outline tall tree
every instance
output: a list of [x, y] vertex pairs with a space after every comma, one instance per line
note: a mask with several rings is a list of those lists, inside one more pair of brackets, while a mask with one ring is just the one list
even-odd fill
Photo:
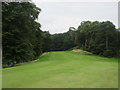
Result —
[[2, 5], [2, 14], [3, 14], [2, 18], [3, 28], [2, 26], [3, 34], [2, 32], [3, 42], [3, 62], [6, 62], [10, 60], [14, 60], [18, 62], [17, 63], [26, 61], [31, 60], [32, 60], [36, 57], [35, 56], [36, 51], [34, 51], [35, 46], [34, 45], [35, 42], [34, 39], [36, 36], [36, 31], [39, 31], [40, 25], [40, 24], [35, 21], [37, 18], [41, 10], [32, 3], [28, 2], [3, 2]]

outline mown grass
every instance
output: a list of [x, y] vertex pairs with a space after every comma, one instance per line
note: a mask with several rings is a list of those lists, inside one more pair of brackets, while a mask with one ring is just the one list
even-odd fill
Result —
[[117, 88], [118, 86], [118, 60], [113, 58], [108, 58], [92, 55], [85, 55], [69, 51], [65, 51], [63, 52], [51, 52], [40, 57], [38, 61], [25, 64], [11, 68], [7, 68], [3, 69], [3, 88]]

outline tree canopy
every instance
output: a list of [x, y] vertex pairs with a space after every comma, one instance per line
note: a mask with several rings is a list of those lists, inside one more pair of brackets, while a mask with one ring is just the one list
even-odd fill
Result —
[[2, 31], [3, 43], [2, 41], [3, 49], [3, 62], [6, 62], [10, 60], [14, 60], [18, 62], [18, 63], [21, 62], [36, 59], [34, 58], [42, 53], [41, 48], [42, 48], [41, 41], [41, 33], [42, 31], [40, 29], [41, 25], [38, 22], [34, 21], [38, 18], [39, 12], [40, 14], [41, 9], [38, 8], [33, 4], [29, 2], [23, 2], [19, 3], [13, 2], [9, 3], [3, 2], [2, 5], [2, 14], [3, 14], [2, 18], [3, 28], [2, 26], [3, 33]]
[[26, 62], [29, 61], [34, 60], [44, 52], [57, 51], [62, 51], [69, 50], [72, 48], [79, 48], [93, 53], [94, 54], [109, 57], [113, 57], [117, 56], [120, 51], [120, 29], [116, 29], [114, 24], [112, 22], [108, 21], [101, 22], [95, 21], [94, 22], [88, 21], [84, 21], [79, 25], [77, 29], [73, 27], [69, 28], [68, 32], [55, 34], [50, 34], [49, 31], [43, 31], [39, 28], [41, 28], [41, 24], [36, 21], [41, 10], [40, 8], [36, 7], [37, 6], [30, 2], [4, 2], [2, 4], [2, 31], [3, 29], [2, 33], [3, 59], [3, 63], [6, 63], [12, 60], [12, 61], [16, 61], [16, 63]]

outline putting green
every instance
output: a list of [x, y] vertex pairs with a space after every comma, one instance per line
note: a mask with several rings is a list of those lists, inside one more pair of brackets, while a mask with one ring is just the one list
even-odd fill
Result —
[[118, 88], [118, 60], [113, 58], [108, 58], [92, 55], [84, 55], [77, 53], [76, 53], [69, 51], [64, 51], [62, 52], [50, 52], [47, 54], [41, 56], [38, 61], [34, 62], [30, 62], [22, 65], [10, 68], [7, 68], [3, 69], [3, 88]]

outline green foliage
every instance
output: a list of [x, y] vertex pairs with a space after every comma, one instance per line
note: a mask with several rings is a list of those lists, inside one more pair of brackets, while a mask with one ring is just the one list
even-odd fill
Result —
[[38, 8], [33, 4], [29, 2], [20, 2], [22, 3], [16, 2], [12, 2], [8, 3], [4, 2], [2, 4], [2, 14], [3, 14], [2, 18], [3, 22], [2, 20], [3, 25], [2, 29], [3, 29], [2, 35], [3, 39], [3, 63], [7, 61], [9, 61], [9, 59], [15, 60], [17, 63], [29, 61], [35, 59], [39, 52], [39, 55], [42, 51], [41, 46], [42, 48], [41, 34], [40, 36], [41, 32], [40, 29], [41, 25], [37, 22], [35, 21], [37, 18], [41, 10], [41, 9]]
[[57, 34], [52, 35], [51, 37], [52, 43], [51, 50], [54, 51], [60, 51], [69, 50], [69, 49], [74, 47], [75, 45], [75, 30], [71, 30], [71, 27], [68, 32]]
[[26, 62], [33, 60], [34, 60], [40, 55], [44, 52], [55, 51], [62, 51], [69, 50], [74, 47], [82, 49], [91, 52], [95, 54], [104, 56], [109, 57], [113, 57], [117, 55], [117, 50], [120, 50], [120, 31], [119, 29], [115, 29], [115, 27], [112, 22], [108, 21], [102, 22], [94, 21], [96, 22], [84, 21], [80, 24], [76, 30], [74, 27], [70, 27], [68, 32], [50, 35], [49, 31], [43, 31], [39, 28], [41, 27], [40, 23], [36, 22], [36, 20], [41, 10], [40, 8], [36, 7], [37, 6], [30, 2], [3, 2], [2, 5], [2, 15], [3, 13], [2, 20], [2, 25], [3, 23], [2, 30], [3, 30], [2, 35], [3, 43], [2, 41], [3, 49], [3, 63], [5, 63], [9, 61], [9, 60], [13, 60], [17, 62], [17, 63]]
[[65, 33], [57, 34], [52, 35], [51, 37], [52, 41], [52, 51], [61, 50], [61, 51], [65, 50], [69, 50], [73, 48], [74, 47], [79, 47], [79, 49], [81, 49], [89, 51], [95, 54], [104, 56], [109, 57], [113, 57], [117, 56], [117, 50], [120, 50], [120, 45], [118, 45], [120, 40], [117, 38], [120, 38], [120, 34], [119, 36], [120, 31], [115, 29], [115, 27], [112, 22], [108, 21], [102, 22], [94, 21], [96, 22], [84, 21], [83, 21], [79, 27], [78, 25], [78, 29], [76, 29], [72, 27], [70, 27], [69, 31]]
[[110, 57], [114, 55], [114, 52], [111, 50], [106, 50], [103, 52], [103, 56]]
[[117, 30], [116, 31], [115, 26], [111, 23], [113, 22], [108, 21], [104, 22], [100, 22], [94, 21], [96, 22], [85, 21], [87, 22], [82, 22], [80, 26], [79, 25], [78, 30], [80, 33], [80, 38], [78, 43], [76, 44], [78, 45], [84, 48], [84, 49], [89, 51], [95, 54], [100, 55], [106, 56], [110, 56], [112, 57], [116, 55], [117, 43], [117, 32], [116, 34]]
[[49, 52], [50, 51], [52, 46], [51, 45], [51, 36], [49, 32], [50, 31], [44, 31], [43, 33], [42, 31], [43, 44], [42, 43], [43, 48], [42, 46], [43, 52]]

